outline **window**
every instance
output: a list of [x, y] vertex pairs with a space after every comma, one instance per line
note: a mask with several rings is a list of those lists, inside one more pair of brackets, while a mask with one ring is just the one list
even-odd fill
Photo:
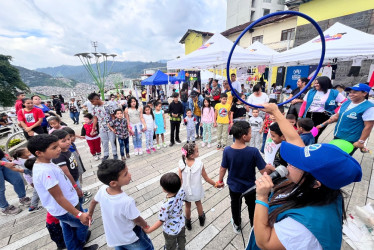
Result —
[[251, 7], [254, 8], [255, 8], [255, 4], [256, 0], [252, 0]]
[[271, 0], [263, 0], [264, 3], [271, 3]]
[[270, 13], [270, 9], [263, 9], [263, 16], [264, 16]]
[[293, 40], [295, 37], [295, 28], [290, 29], [284, 30], [283, 30], [281, 34], [281, 41], [289, 40]]
[[263, 41], [263, 35], [259, 35], [261, 36], [256, 36], [252, 38], [252, 43], [256, 42], [257, 41], [262, 43]]
[[285, 1], [286, 0], [278, 0], [278, 4], [280, 5], [284, 5]]
[[255, 19], [255, 11], [251, 11], [250, 17], [250, 21], [254, 21]]

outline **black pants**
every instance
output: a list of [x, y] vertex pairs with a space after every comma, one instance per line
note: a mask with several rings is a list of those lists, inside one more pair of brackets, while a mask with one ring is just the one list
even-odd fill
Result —
[[51, 239], [56, 243], [57, 247], [62, 249], [65, 248], [66, 248], [65, 243], [63, 238], [63, 234], [62, 229], [60, 225], [60, 224], [51, 223], [51, 224], [46, 223], [46, 226], [49, 232], [50, 236]]
[[[232, 215], [235, 225], [240, 226], [241, 224], [241, 209], [242, 201], [240, 198], [242, 193], [233, 192], [230, 188], [231, 207]], [[247, 204], [248, 209], [249, 217], [251, 225], [253, 226], [254, 211], [255, 209], [256, 192], [252, 192], [254, 193], [250, 193], [245, 196], [244, 195], [246, 206]]]
[[[179, 138], [180, 122], [178, 121], [170, 121], [171, 131], [170, 137], [170, 141], [171, 143], [175, 143], [175, 141], [176, 140], [180, 140]], [[174, 141], [174, 132], [175, 134], [175, 139]]]
[[[34, 128], [31, 130], [38, 134], [43, 134], [44, 132], [43, 128], [40, 126], [38, 126]], [[27, 132], [23, 131], [25, 132], [23, 132], [26, 139], [28, 140], [28, 139], [32, 137], [30, 136], [29, 136]]]
[[61, 118], [62, 116], [61, 109], [55, 109], [57, 116], [58, 114]]
[[302, 103], [297, 103], [292, 105], [291, 105], [287, 113], [287, 114], [291, 114], [295, 115], [296, 119], [298, 117]]
[[[311, 118], [314, 123], [314, 126], [317, 126], [326, 121], [331, 117], [325, 112], [307, 112], [306, 116], [307, 118]], [[317, 143], [319, 137], [326, 128], [328, 126], [325, 126], [320, 129], [319, 130], [318, 134], [315, 138], [315, 143]]]

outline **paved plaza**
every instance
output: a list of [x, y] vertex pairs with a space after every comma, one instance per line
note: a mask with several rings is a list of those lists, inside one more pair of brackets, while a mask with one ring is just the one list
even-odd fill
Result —
[[[130, 138], [130, 148], [131, 158], [126, 161], [133, 179], [129, 185], [124, 187], [124, 191], [130, 196], [134, 198], [143, 218], [151, 225], [157, 220], [157, 213], [166, 194], [162, 190], [159, 184], [160, 177], [165, 173], [177, 170], [178, 162], [181, 158], [181, 145], [176, 145], [158, 150], [150, 155], [134, 156], [132, 152], [132, 141]], [[200, 227], [198, 221], [196, 207], [192, 204], [192, 231], [186, 231], [187, 249], [228, 249], [243, 249], [243, 240], [241, 235], [236, 235], [233, 231], [230, 221], [231, 216], [229, 192], [227, 186], [219, 191], [207, 183], [204, 183], [205, 195], [203, 202], [203, 207], [206, 214], [206, 222], [204, 227]], [[15, 216], [0, 216], [0, 248], [12, 250], [17, 249], [56, 249], [55, 243], [51, 241], [45, 225], [46, 210], [42, 210], [32, 214], [28, 213], [27, 209], [23, 208], [23, 212]], [[361, 183], [354, 183], [344, 188], [347, 194], [346, 205], [349, 214], [355, 205], [364, 205], [369, 202], [374, 203], [374, 176], [372, 176], [373, 162], [373, 157], [370, 153], [364, 155], [360, 152], [356, 152], [354, 156], [362, 165], [363, 177]], [[77, 139], [76, 143], [87, 171], [83, 175], [83, 190], [91, 191], [94, 195], [102, 184], [97, 178], [96, 171], [100, 162], [94, 160], [85, 141]], [[223, 151], [215, 149], [216, 143], [215, 128], [213, 134], [213, 143], [211, 148], [199, 148], [201, 159], [210, 178], [217, 180]], [[90, 227], [92, 234], [88, 245], [97, 243], [101, 249], [110, 249], [106, 244], [100, 209], [98, 205], [94, 214], [95, 223]], [[156, 249], [162, 249], [165, 242], [161, 228], [149, 235]], [[247, 242], [250, 229], [247, 210], [243, 205], [242, 210], [243, 232]], [[7, 184], [6, 196], [9, 203], [18, 206], [18, 199], [11, 185]], [[333, 137], [333, 126], [329, 126], [320, 138], [324, 142], [329, 142]], [[81, 125], [73, 125], [66, 112], [62, 119], [80, 135]], [[186, 133], [185, 126], [181, 126], [181, 140], [185, 143]], [[370, 136], [368, 147], [374, 150], [374, 139]], [[28, 197], [32, 196], [32, 188], [28, 185], [27, 190]], [[343, 241], [342, 249], [351, 249]], [[169, 132], [166, 132], [166, 140], [169, 141]], [[143, 136], [143, 147], [145, 141]]]

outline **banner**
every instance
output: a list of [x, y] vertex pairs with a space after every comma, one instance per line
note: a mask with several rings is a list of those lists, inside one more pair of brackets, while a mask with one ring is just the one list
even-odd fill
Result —
[[291, 89], [293, 89], [297, 88], [297, 82], [299, 78], [304, 77], [308, 77], [309, 70], [309, 66], [291, 66], [287, 68], [286, 78], [284, 86], [285, 87], [288, 85], [292, 86], [291, 87]]

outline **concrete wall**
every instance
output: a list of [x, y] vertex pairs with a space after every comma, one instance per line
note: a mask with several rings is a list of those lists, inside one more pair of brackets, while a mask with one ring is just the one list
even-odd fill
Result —
[[204, 40], [202, 35], [194, 32], [191, 32], [187, 37], [185, 40], [185, 55], [186, 55], [194, 51], [202, 46], [204, 42], [203, 40]]

